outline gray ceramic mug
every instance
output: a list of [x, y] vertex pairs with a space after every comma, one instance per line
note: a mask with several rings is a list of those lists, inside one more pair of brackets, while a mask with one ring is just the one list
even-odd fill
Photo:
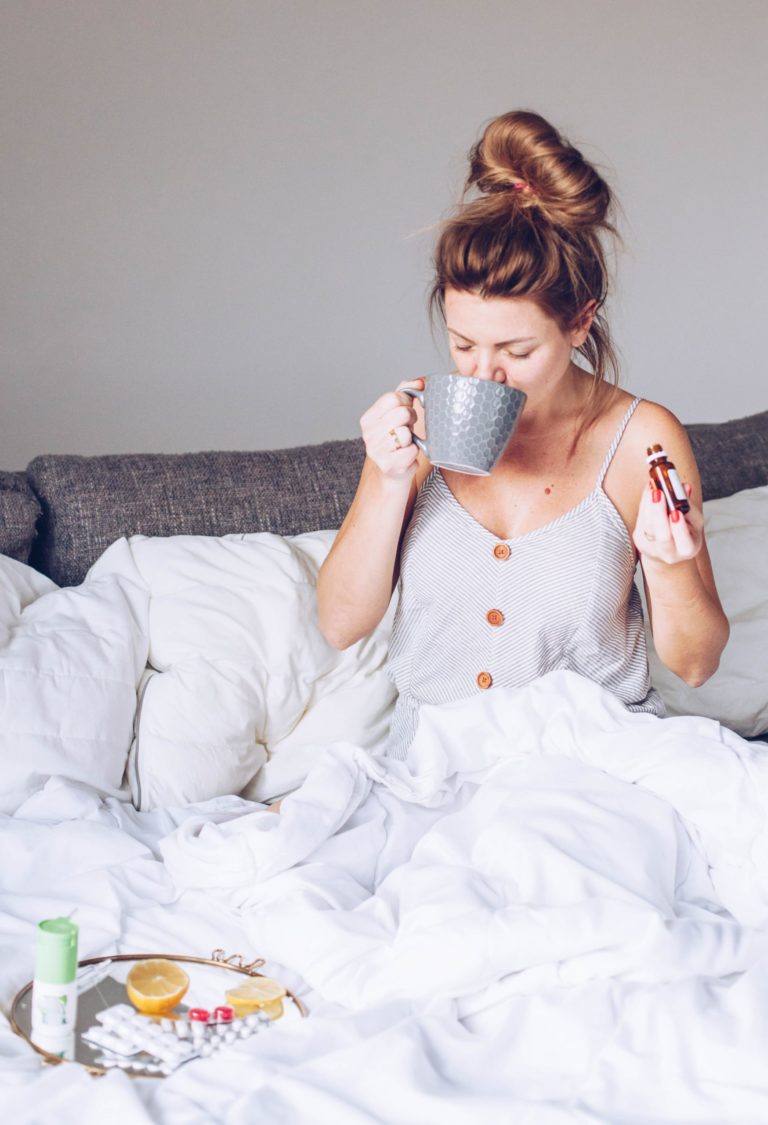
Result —
[[401, 388], [401, 392], [419, 400], [425, 412], [426, 442], [413, 434], [413, 440], [434, 466], [472, 475], [488, 476], [499, 460], [513, 432], [527, 397], [524, 392], [507, 384], [457, 374], [434, 374], [426, 377], [426, 390], [420, 391], [410, 388]]

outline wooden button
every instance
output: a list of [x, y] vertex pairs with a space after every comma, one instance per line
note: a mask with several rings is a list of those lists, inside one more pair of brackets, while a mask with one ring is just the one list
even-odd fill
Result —
[[499, 609], [492, 609], [487, 612], [486, 617], [489, 624], [497, 627], [502, 625], [504, 621], [504, 615]]
[[477, 684], [482, 689], [487, 689], [491, 687], [493, 681], [490, 673], [484, 671], [477, 674]]
[[510, 549], [508, 545], [503, 543], [497, 543], [493, 549], [493, 554], [496, 559], [502, 561], [506, 560], [510, 554]]

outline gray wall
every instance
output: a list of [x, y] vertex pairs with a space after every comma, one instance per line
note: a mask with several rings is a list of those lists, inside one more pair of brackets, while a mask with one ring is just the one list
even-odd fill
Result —
[[765, 409], [766, 156], [768, 5], [761, 0], [538, 0], [386, 0], [3, 0], [0, 8], [2, 181], [0, 468], [19, 468], [39, 451], [106, 452], [283, 446], [357, 434], [357, 417], [377, 395], [401, 379], [444, 366], [444, 355], [431, 338], [424, 307], [433, 224], [457, 196], [467, 149], [488, 117], [518, 106], [541, 111], [607, 169], [623, 203], [625, 240], [612, 319], [625, 362], [625, 386], [667, 404], [686, 421], [717, 420]]

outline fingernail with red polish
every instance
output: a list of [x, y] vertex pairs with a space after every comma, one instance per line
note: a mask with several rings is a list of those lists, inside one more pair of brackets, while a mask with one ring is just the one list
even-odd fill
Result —
[[662, 495], [660, 490], [654, 489], [652, 491], [652, 502], [657, 503], [661, 500]]
[[680, 514], [679, 510], [675, 509], [670, 514], [670, 518], [673, 523], [677, 523], [680, 519]]

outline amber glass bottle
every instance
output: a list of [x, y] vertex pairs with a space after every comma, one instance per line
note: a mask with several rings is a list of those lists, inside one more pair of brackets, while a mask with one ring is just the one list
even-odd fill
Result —
[[651, 479], [655, 487], [663, 493], [669, 511], [677, 510], [684, 514], [690, 510], [690, 505], [684, 488], [674, 465], [668, 458], [666, 453], [658, 443], [647, 449], [647, 459]]

